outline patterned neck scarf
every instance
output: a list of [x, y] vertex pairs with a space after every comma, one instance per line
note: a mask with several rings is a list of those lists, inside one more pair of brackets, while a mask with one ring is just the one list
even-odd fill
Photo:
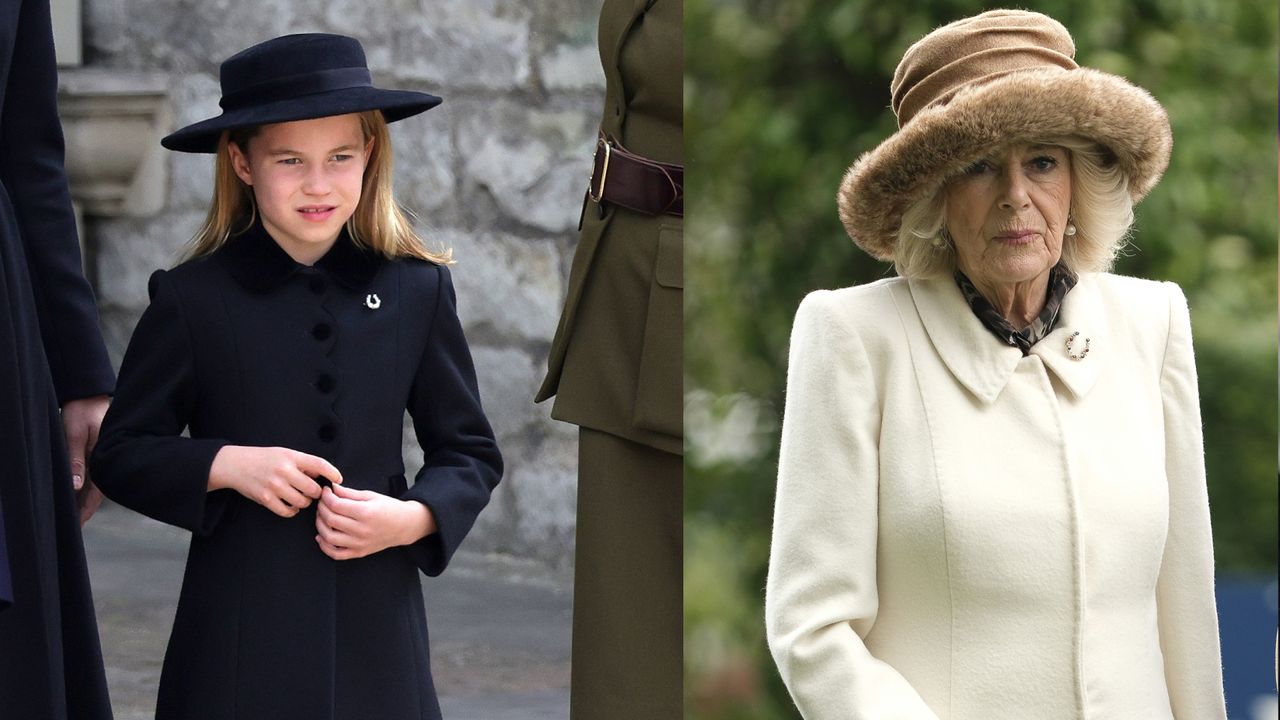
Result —
[[971, 309], [987, 329], [1008, 345], [1019, 348], [1024, 356], [1030, 355], [1030, 347], [1050, 333], [1056, 325], [1063, 300], [1067, 294], [1077, 283], [1077, 277], [1060, 262], [1050, 270], [1045, 306], [1028, 327], [1018, 330], [979, 292], [970, 279], [957, 269], [955, 273], [955, 280]]

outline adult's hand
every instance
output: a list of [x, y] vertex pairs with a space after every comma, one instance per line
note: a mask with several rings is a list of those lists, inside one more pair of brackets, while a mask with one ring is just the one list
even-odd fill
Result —
[[328, 461], [320, 457], [282, 447], [228, 446], [219, 449], [210, 469], [208, 487], [210, 491], [226, 488], [234, 489], [247, 498], [262, 505], [281, 517], [291, 517], [321, 497], [321, 486], [313, 479], [322, 476], [336, 484], [342, 482], [341, 472]]
[[91, 480], [86, 479], [82, 488], [76, 492], [76, 498], [82, 528], [98, 510], [104, 499], [103, 494]]
[[87, 459], [96, 444], [101, 424], [109, 405], [109, 397], [105, 395], [68, 401], [62, 408], [62, 419], [69, 457], [72, 484], [75, 491], [82, 527], [100, 506], [103, 498], [101, 493], [93, 484], [88, 475]]

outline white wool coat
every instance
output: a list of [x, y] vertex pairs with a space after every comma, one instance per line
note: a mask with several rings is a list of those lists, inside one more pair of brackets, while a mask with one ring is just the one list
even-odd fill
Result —
[[[1213, 561], [1197, 387], [1187, 304], [1178, 286], [1105, 274], [1084, 274], [1063, 303], [1057, 327], [1025, 356], [990, 333], [972, 312], [952, 280], [883, 280], [869, 285], [809, 294], [797, 313], [792, 338], [766, 607], [767, 639], [783, 679], [807, 720], [1225, 720], [1213, 574]], [[1069, 357], [1066, 339], [1078, 331], [1073, 350], [1091, 349], [1082, 360]]]

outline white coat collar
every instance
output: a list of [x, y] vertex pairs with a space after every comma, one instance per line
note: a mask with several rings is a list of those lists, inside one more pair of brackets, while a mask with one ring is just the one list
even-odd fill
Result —
[[[945, 365], [960, 383], [985, 403], [992, 403], [1003, 390], [1023, 356], [1019, 349], [1005, 344], [986, 329], [965, 301], [959, 289], [951, 278], [930, 280], [909, 280], [908, 284], [916, 308], [926, 332]], [[1092, 389], [1109, 355], [1106, 318], [1093, 274], [1083, 273], [1075, 287], [1065, 297], [1056, 328], [1031, 348], [1031, 355], [1038, 357], [1058, 378], [1076, 398], [1082, 397]], [[1080, 332], [1073, 342], [1071, 354], [1080, 355], [1088, 338], [1089, 353], [1080, 360], [1072, 359], [1067, 348], [1067, 340], [1074, 332]]]

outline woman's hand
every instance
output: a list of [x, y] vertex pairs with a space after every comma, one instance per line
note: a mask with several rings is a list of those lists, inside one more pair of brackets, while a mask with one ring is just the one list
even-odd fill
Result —
[[67, 445], [72, 480], [82, 527], [102, 504], [103, 495], [88, 478], [86, 459], [91, 453], [97, 441], [101, 423], [109, 405], [109, 396], [103, 395], [68, 401], [62, 406], [62, 419]]
[[323, 491], [317, 513], [317, 541], [324, 553], [337, 561], [364, 557], [391, 547], [409, 545], [437, 531], [434, 516], [425, 504], [415, 501], [403, 501], [377, 492], [349, 489], [335, 485]]
[[323, 458], [281, 447], [254, 447], [229, 445], [222, 448], [215, 457], [210, 470], [208, 487], [210, 491], [229, 488], [283, 517], [291, 517], [321, 497], [321, 487], [313, 478], [322, 476], [335, 484], [342, 482], [341, 474], [333, 465]]

